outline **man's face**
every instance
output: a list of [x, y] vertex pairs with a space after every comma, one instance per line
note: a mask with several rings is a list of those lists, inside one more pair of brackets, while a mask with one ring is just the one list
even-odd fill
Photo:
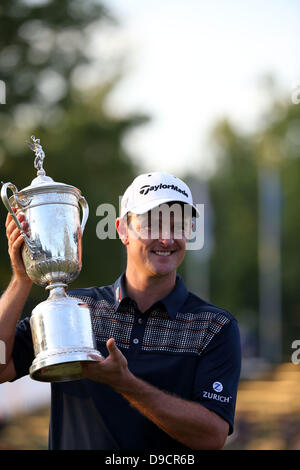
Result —
[[186, 243], [186, 239], [188, 228], [191, 224], [191, 218], [184, 218], [182, 208], [178, 211], [170, 211], [170, 205], [164, 205], [166, 210], [162, 210], [161, 205], [160, 207], [141, 215], [132, 214], [128, 223], [127, 230], [127, 250], [128, 264], [150, 276], [163, 276], [175, 272], [184, 259]]

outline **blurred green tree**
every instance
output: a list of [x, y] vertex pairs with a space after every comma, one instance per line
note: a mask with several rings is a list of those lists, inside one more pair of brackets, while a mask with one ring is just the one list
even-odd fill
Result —
[[214, 143], [218, 165], [215, 173], [211, 179], [210, 183], [212, 204], [214, 208], [214, 235], [215, 239], [214, 248], [211, 260], [211, 294], [214, 302], [227, 308], [240, 318], [250, 312], [257, 312], [257, 279], [258, 275], [257, 266], [257, 168], [253, 153], [253, 146], [251, 140], [247, 136], [243, 136], [232, 124], [225, 120], [216, 125], [211, 136]]
[[[47, 174], [57, 181], [73, 185], [80, 188], [90, 207], [90, 214], [83, 240], [83, 268], [79, 277], [70, 287], [107, 284], [114, 281], [124, 267], [124, 252], [119, 240], [99, 240], [96, 235], [96, 227], [100, 217], [95, 214], [100, 203], [113, 203], [118, 215], [119, 199], [138, 170], [122, 146], [124, 136], [133, 128], [146, 122], [148, 118], [144, 115], [137, 113], [129, 116], [117, 117], [110, 114], [106, 107], [106, 100], [121, 76], [118, 60], [106, 58], [95, 64], [95, 51], [91, 51], [92, 38], [109, 24], [117, 27], [115, 20], [103, 4], [95, 0], [2, 0], [0, 8], [0, 79], [6, 83], [6, 104], [0, 105], [0, 181], [12, 181], [19, 190], [30, 184], [36, 173], [33, 165], [34, 155], [24, 143], [33, 134], [39, 138], [46, 154], [44, 165]], [[5, 231], [6, 208], [1, 204], [0, 282], [3, 290], [9, 281], [11, 275]], [[28, 312], [37, 301], [46, 297], [44, 290], [35, 286], [28, 302]], [[93, 70], [97, 78], [90, 86], [86, 79]]]
[[270, 153], [275, 161], [271, 163], [279, 166], [282, 190], [281, 251], [282, 311], [283, 339], [283, 346], [284, 358], [289, 360], [293, 351], [290, 346], [294, 340], [300, 338], [300, 315], [299, 282], [300, 248], [299, 242], [300, 224], [299, 211], [300, 189], [300, 107], [299, 103], [293, 101], [292, 91], [286, 99], [275, 98], [264, 118], [263, 136], [267, 136], [272, 143]]
[[300, 105], [292, 102], [291, 97], [279, 97], [275, 95], [257, 127], [254, 133], [243, 133], [226, 119], [217, 123], [212, 131], [211, 138], [217, 163], [215, 172], [211, 177], [209, 182], [214, 214], [214, 232], [215, 242], [210, 264], [211, 286], [211, 301], [230, 310], [241, 322], [254, 332], [258, 340], [259, 316], [258, 217], [258, 181], [259, 169], [264, 166], [277, 167], [280, 173], [282, 206], [281, 211], [281, 254], [282, 314], [282, 348], [284, 360], [290, 360], [292, 340], [300, 338], [299, 266], [300, 260], [299, 240], [300, 220], [298, 216], [300, 192], [299, 178], [300, 170]]

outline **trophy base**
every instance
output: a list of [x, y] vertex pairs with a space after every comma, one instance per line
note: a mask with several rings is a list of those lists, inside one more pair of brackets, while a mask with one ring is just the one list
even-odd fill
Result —
[[76, 380], [83, 378], [82, 371], [82, 363], [96, 361], [89, 354], [99, 357], [103, 357], [97, 349], [92, 329], [90, 312], [87, 304], [80, 299], [67, 296], [63, 284], [57, 283], [46, 287], [51, 290], [49, 298], [35, 307], [31, 316], [30, 323], [35, 356], [30, 368], [29, 373], [31, 378], [38, 381], [49, 382], [58, 382]]
[[88, 355], [91, 354], [102, 357], [98, 350], [88, 349], [81, 351], [68, 351], [64, 352], [60, 351], [52, 354], [47, 357], [41, 358], [37, 357], [33, 362], [29, 370], [30, 376], [33, 380], [45, 382], [62, 382], [83, 379], [82, 370], [82, 364], [88, 362], [94, 362], [95, 360]]

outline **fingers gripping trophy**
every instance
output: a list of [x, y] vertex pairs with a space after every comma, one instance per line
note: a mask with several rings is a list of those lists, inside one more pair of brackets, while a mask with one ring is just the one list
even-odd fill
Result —
[[[82, 377], [82, 362], [95, 360], [88, 355], [102, 356], [95, 348], [95, 343], [93, 334], [89, 309], [86, 303], [79, 299], [67, 296], [65, 290], [69, 283], [77, 278], [81, 270], [82, 236], [88, 217], [88, 204], [78, 188], [62, 183], [54, 182], [45, 172], [43, 165], [45, 154], [39, 140], [32, 136], [28, 145], [35, 153], [34, 165], [37, 170], [37, 176], [30, 185], [20, 191], [10, 182], [3, 184], [1, 194], [3, 202], [13, 218], [25, 241], [22, 250], [22, 258], [28, 275], [34, 283], [50, 291], [48, 299], [37, 305], [32, 312], [30, 321], [35, 357], [29, 371], [31, 378], [39, 381], [54, 382], [76, 380]], [[20, 212], [24, 213], [30, 230], [25, 233], [17, 217]], [[13, 192], [9, 199], [7, 194], [8, 190]], [[80, 222], [80, 207], [83, 215]]]

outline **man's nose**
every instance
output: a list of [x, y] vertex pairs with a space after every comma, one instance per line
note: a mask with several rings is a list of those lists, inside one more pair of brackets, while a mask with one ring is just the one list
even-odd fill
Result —
[[159, 241], [161, 245], [165, 246], [165, 247], [173, 244], [174, 242], [174, 234], [170, 231], [166, 231], [162, 233], [160, 233]]

